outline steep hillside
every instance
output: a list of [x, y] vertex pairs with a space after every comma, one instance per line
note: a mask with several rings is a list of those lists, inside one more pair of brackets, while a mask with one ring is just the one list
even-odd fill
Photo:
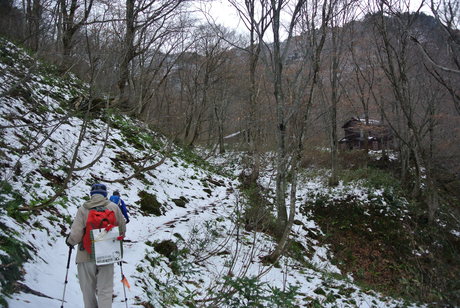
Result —
[[[313, 211], [307, 207], [324, 192], [324, 178], [317, 174], [304, 177], [296, 199], [305, 206], [299, 209], [292, 235], [294, 239], [288, 255], [274, 265], [263, 264], [260, 258], [268, 254], [276, 244], [268, 234], [245, 228], [244, 222], [252, 201], [250, 192], [241, 189], [233, 173], [240, 168], [238, 164], [230, 165], [225, 157], [219, 167], [210, 165], [191, 152], [179, 148], [141, 123], [108, 109], [90, 108], [88, 114], [87, 88], [75, 78], [68, 75], [56, 77], [59, 72], [38, 62], [11, 43], [0, 41], [0, 103], [1, 125], [0, 258], [1, 304], [13, 308], [59, 306], [63, 295], [68, 249], [64, 242], [76, 210], [88, 196], [90, 185], [95, 182], [106, 183], [110, 191], [119, 190], [127, 203], [131, 217], [125, 245], [123, 270], [131, 286], [126, 292], [129, 307], [382, 307], [418, 306], [400, 300], [387, 297], [355, 283], [354, 278], [332, 263], [333, 255], [330, 244], [319, 239], [328, 234], [327, 226], [313, 220]], [[371, 197], [367, 189], [354, 182], [336, 189], [337, 200], [351, 196], [360, 199], [364, 205], [384, 192], [375, 191]], [[82, 300], [72, 256], [64, 307], [82, 307]], [[120, 282], [120, 268], [116, 268], [114, 307], [125, 307], [123, 286]], [[269, 191], [273, 174], [267, 171], [260, 183]], [[376, 205], [383, 211], [389, 208], [384, 201]], [[396, 217], [405, 216], [404, 203]]]

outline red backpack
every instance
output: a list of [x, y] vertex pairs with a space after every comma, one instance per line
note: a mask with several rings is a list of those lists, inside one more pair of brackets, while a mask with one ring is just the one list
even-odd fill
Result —
[[83, 238], [83, 247], [87, 252], [91, 254], [92, 250], [91, 236], [90, 231], [94, 229], [100, 229], [105, 228], [107, 231], [118, 225], [116, 219], [115, 212], [104, 207], [101, 206], [99, 207], [92, 208], [89, 212], [86, 224], [85, 232]]

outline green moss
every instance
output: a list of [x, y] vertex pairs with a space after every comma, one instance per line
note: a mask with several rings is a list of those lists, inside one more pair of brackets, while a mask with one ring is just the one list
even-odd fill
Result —
[[128, 143], [138, 150], [153, 149], [159, 151], [163, 147], [163, 143], [161, 139], [157, 138], [153, 135], [151, 131], [138, 125], [136, 120], [131, 119], [125, 116], [113, 115], [112, 120], [112, 125], [121, 131], [127, 143]]
[[122, 141], [118, 140], [119, 139], [115, 139], [113, 140], [116, 145], [121, 148], [123, 148], [125, 146]]
[[19, 192], [15, 191], [9, 183], [5, 181], [0, 181], [0, 207], [6, 210], [8, 216], [12, 217], [17, 221], [21, 223], [25, 222], [30, 218], [30, 213], [26, 211], [18, 211], [19, 208], [25, 204], [25, 200]]
[[354, 181], [363, 180], [363, 186], [369, 188], [386, 188], [387, 190], [391, 190], [399, 194], [403, 194], [402, 187], [400, 180], [395, 177], [390, 173], [384, 170], [373, 168], [362, 168], [354, 170], [342, 170], [338, 177], [346, 184]]
[[170, 240], [167, 240], [163, 241], [154, 243], [154, 250], [168, 258], [169, 261], [173, 261], [177, 258], [178, 250], [177, 244]]
[[306, 256], [309, 260], [312, 256], [312, 253], [308, 251], [307, 247], [306, 247], [300, 242], [295, 240], [291, 240], [288, 244], [287, 248], [289, 256], [290, 256], [294, 259], [302, 263], [305, 263], [306, 259], [305, 260]]
[[15, 238], [14, 234], [12, 234], [4, 224], [0, 224], [0, 229], [4, 235], [0, 235], [0, 248], [4, 253], [0, 253], [0, 264], [3, 264], [0, 268], [0, 281], [2, 293], [5, 295], [11, 294], [14, 290], [14, 283], [22, 278], [23, 274], [22, 266], [31, 256], [29, 251], [31, 248]]
[[140, 273], [143, 273], [144, 271], [144, 269], [140, 266], [139, 265], [136, 267], [136, 271]]
[[142, 210], [146, 213], [151, 214], [158, 216], [162, 215], [163, 209], [162, 204], [157, 201], [156, 195], [151, 194], [144, 191], [141, 191], [137, 194], [140, 198], [139, 204], [141, 209]]
[[187, 203], [190, 201], [185, 198], [186, 197], [181, 196], [180, 198], [176, 199], [172, 199], [172, 203], [173, 201], [176, 205], [176, 206], [185, 208]]
[[24, 85], [16, 85], [16, 86], [8, 92], [9, 96], [14, 97], [21, 98], [25, 100], [27, 102], [33, 102], [32, 95], [32, 91], [29, 89]]
[[189, 252], [189, 250], [185, 248], [180, 250], [176, 243], [171, 240], [165, 240], [160, 242], [155, 242], [153, 245], [155, 251], [167, 258], [169, 262], [168, 266], [170, 267], [172, 271], [175, 275], [186, 274], [186, 272], [190, 271], [193, 266], [187, 259], [186, 257]]
[[[34, 65], [34, 58], [30, 57], [33, 53], [25, 48], [16, 47], [20, 44], [12, 45], [7, 39], [0, 38], [0, 61], [1, 61], [9, 66], [13, 66], [19, 62], [25, 66], [30, 67]], [[28, 55], [29, 57], [25, 59], [24, 55]]]
[[218, 174], [221, 174], [230, 177], [234, 176], [231, 174], [226, 174], [222, 169], [210, 164], [209, 162], [205, 160], [193, 150], [193, 148], [187, 146], [183, 146], [176, 143], [177, 151], [173, 154], [180, 158], [186, 162], [186, 164], [182, 164], [183, 167], [187, 168], [189, 165]]

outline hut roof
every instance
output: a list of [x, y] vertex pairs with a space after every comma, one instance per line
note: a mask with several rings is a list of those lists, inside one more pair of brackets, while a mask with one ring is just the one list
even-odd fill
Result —
[[[357, 117], [353, 117], [347, 121], [342, 127], [342, 128], [346, 128], [359, 125], [366, 125], [366, 119]], [[382, 126], [383, 124], [378, 120], [372, 119], [368, 119], [369, 126]]]

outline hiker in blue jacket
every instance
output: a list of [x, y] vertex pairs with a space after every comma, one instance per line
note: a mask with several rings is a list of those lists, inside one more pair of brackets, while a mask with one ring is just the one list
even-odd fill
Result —
[[129, 223], [129, 218], [125, 202], [121, 199], [120, 194], [118, 190], [115, 190], [110, 198], [110, 201], [116, 204], [117, 204], [126, 220], [126, 223]]

